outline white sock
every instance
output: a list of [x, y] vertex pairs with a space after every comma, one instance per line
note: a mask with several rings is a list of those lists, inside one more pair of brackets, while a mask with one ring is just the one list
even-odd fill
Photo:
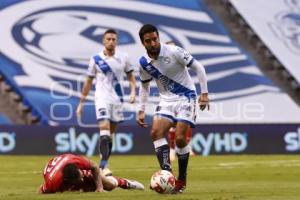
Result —
[[190, 147], [191, 146], [187, 145], [183, 148], [176, 148], [176, 150], [177, 154], [181, 155], [186, 154], [190, 152]]
[[166, 139], [165, 138], [161, 138], [161, 139], [156, 140], [153, 142], [154, 144], [155, 149], [159, 147], [167, 144], [168, 146], [168, 143]]

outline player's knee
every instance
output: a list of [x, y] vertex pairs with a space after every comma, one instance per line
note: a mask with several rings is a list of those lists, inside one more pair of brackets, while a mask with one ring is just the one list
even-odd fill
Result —
[[110, 191], [114, 190], [116, 186], [115, 186], [111, 184], [107, 184], [105, 185], [104, 186], [104, 190], [109, 191]]
[[153, 129], [152, 128], [150, 133], [152, 140], [156, 140], [157, 138], [157, 130]]
[[110, 123], [109, 122], [105, 120], [106, 121], [103, 121], [99, 122], [99, 126], [100, 130], [110, 130]]
[[100, 130], [105, 130], [110, 131], [110, 127], [106, 125], [101, 125], [99, 126]]
[[184, 148], [186, 146], [186, 142], [185, 137], [177, 137], [176, 140], [176, 146], [179, 148]]
[[157, 129], [152, 129], [150, 133], [151, 135], [152, 140], [154, 141], [163, 137], [163, 133], [159, 130]]

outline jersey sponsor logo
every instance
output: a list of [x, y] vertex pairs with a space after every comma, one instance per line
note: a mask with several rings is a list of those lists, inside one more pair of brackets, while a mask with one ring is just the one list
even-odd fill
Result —
[[161, 74], [158, 76], [159, 83], [160, 82], [166, 89], [168, 85], [170, 81], [170, 79], [169, 78]]
[[300, 0], [287, 0], [285, 1], [284, 1], [288, 9], [285, 9], [280, 12], [274, 17], [274, 21], [270, 23], [270, 25], [271, 29], [276, 36], [277, 37], [286, 45], [288, 49], [295, 54], [300, 55]]

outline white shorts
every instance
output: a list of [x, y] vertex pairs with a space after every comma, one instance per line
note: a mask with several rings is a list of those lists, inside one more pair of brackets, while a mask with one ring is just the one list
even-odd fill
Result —
[[160, 102], [156, 109], [155, 115], [157, 116], [166, 118], [175, 123], [176, 122], [184, 122], [191, 125], [191, 128], [195, 126], [196, 115], [195, 111], [196, 107], [196, 100], [194, 99], [181, 99], [174, 102], [170, 102], [162, 100]]
[[95, 109], [96, 113], [97, 121], [108, 120], [112, 122], [119, 123], [124, 121], [123, 109], [123, 105], [121, 104], [112, 104], [106, 103], [102, 101], [96, 101], [95, 104]]

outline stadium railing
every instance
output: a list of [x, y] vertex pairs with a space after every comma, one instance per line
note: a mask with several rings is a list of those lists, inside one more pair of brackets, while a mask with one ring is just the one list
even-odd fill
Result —
[[25, 104], [21, 95], [16, 92], [13, 88], [6, 80], [4, 76], [0, 74], [0, 93], [2, 98], [1, 99], [2, 103], [7, 105], [8, 106], [14, 111], [18, 114], [16, 115], [21, 119], [18, 121], [23, 121], [24, 123], [29, 125], [33, 124], [37, 124], [41, 121], [40, 120], [38, 116], [33, 114], [30, 106]]

